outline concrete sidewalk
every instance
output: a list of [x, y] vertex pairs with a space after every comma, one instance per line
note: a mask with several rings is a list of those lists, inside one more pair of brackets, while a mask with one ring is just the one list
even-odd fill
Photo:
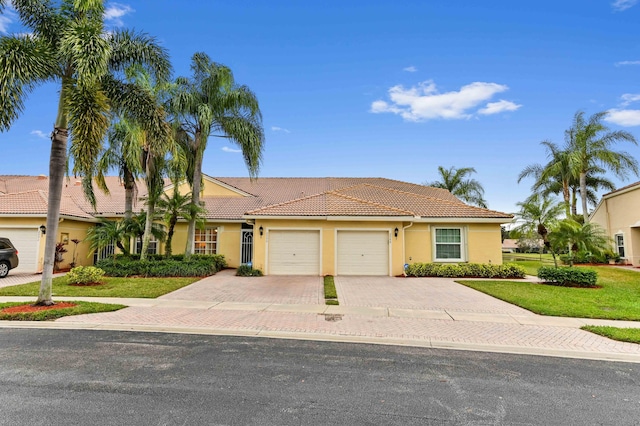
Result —
[[[640, 322], [615, 321], [539, 316], [456, 283], [449, 279], [395, 279], [384, 277], [336, 277], [341, 306], [328, 306], [316, 301], [319, 278], [292, 277], [288, 285], [279, 276], [278, 281], [283, 288], [270, 292], [269, 279], [247, 281], [253, 292], [226, 271], [156, 299], [80, 298], [54, 297], [58, 301], [77, 300], [124, 304], [130, 307], [114, 312], [65, 317], [53, 322], [26, 322], [0, 321], [0, 327], [19, 327], [128, 330], [204, 334], [215, 334], [417, 346], [636, 362], [640, 362], [640, 345], [615, 341], [578, 329], [584, 325], [605, 325], [640, 328]], [[26, 297], [0, 297], [0, 302], [34, 300]], [[287, 286], [295, 287], [295, 298], [286, 290]]]

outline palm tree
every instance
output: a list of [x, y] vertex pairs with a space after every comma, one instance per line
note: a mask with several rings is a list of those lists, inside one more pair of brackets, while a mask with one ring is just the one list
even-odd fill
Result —
[[586, 223], [582, 224], [572, 219], [565, 219], [557, 223], [559, 224], [549, 233], [549, 239], [552, 250], [555, 253], [564, 249], [569, 250], [569, 265], [573, 267], [573, 260], [579, 251], [588, 251], [595, 254], [603, 254], [610, 250], [610, 243], [603, 229], [596, 224], [592, 223]]
[[[143, 257], [143, 250], [148, 251], [148, 245], [144, 248], [144, 237], [146, 229], [146, 224], [148, 221], [147, 211], [141, 211], [138, 213], [133, 215], [130, 221], [124, 223], [124, 225], [126, 240], [133, 237], [136, 241], [135, 245], [140, 244], [140, 256], [141, 260], [145, 260], [146, 256]], [[166, 235], [163, 225], [155, 222], [158, 217], [153, 217], [151, 221], [152, 225], [149, 233], [154, 236], [157, 240], [161, 241], [165, 239]]]
[[60, 84], [57, 116], [53, 126], [49, 173], [47, 229], [44, 258], [44, 267], [37, 305], [52, 305], [52, 276], [64, 173], [67, 162], [67, 141], [71, 137], [70, 154], [73, 166], [73, 173], [83, 178], [83, 185], [88, 198], [95, 205], [92, 182], [98, 156], [113, 112], [128, 111], [155, 132], [159, 121], [164, 121], [144, 92], [132, 85], [118, 79], [118, 74], [134, 63], [144, 64], [161, 80], [169, 78], [170, 66], [167, 53], [149, 36], [121, 30], [104, 31], [104, 2], [97, 0], [62, 0], [58, 5], [36, 0], [12, 0], [12, 4], [28, 33], [0, 37], [0, 129], [6, 131], [23, 110], [25, 96], [38, 85], [53, 81]]
[[[168, 229], [165, 250], [165, 255], [168, 259], [172, 254], [172, 238], [174, 234], [175, 227], [179, 219], [190, 220], [191, 214], [191, 193], [184, 194], [180, 194], [176, 184], [171, 194], [163, 193], [161, 198], [158, 200], [156, 205], [158, 214], [163, 217], [165, 223]], [[201, 213], [204, 213], [204, 209], [200, 208]]]
[[189, 222], [185, 257], [189, 258], [193, 251], [196, 222], [196, 211], [200, 204], [203, 156], [210, 136], [227, 138], [241, 148], [250, 175], [253, 179], [258, 174], [264, 143], [264, 137], [261, 114], [256, 96], [248, 87], [236, 85], [231, 70], [225, 66], [214, 62], [204, 53], [195, 53], [192, 58], [191, 70], [193, 74], [191, 78], [181, 77], [176, 80], [176, 90], [169, 102], [169, 106], [178, 127], [179, 140], [191, 160], [187, 170], [187, 178], [191, 188], [192, 197], [191, 202], [192, 213]]
[[565, 137], [569, 154], [569, 164], [574, 176], [579, 177], [579, 183], [584, 221], [588, 222], [588, 207], [587, 178], [589, 171], [595, 167], [611, 171], [621, 179], [626, 179], [629, 171], [638, 176], [638, 162], [629, 154], [625, 152], [617, 152], [611, 150], [612, 145], [619, 141], [627, 141], [637, 145], [637, 141], [631, 133], [624, 131], [611, 131], [602, 122], [608, 113], [602, 112], [594, 114], [585, 121], [583, 110], [575, 114], [572, 126], [565, 133]]
[[[111, 244], [115, 244], [118, 248], [124, 252], [125, 249], [123, 243], [128, 237], [128, 231], [123, 221], [110, 221], [103, 218], [97, 226], [90, 228], [87, 232], [87, 236], [86, 241], [89, 242], [90, 250], [99, 252]], [[116, 258], [116, 252], [114, 249], [113, 254], [114, 263]]]
[[[556, 223], [558, 217], [562, 212], [564, 208], [563, 204], [556, 201], [548, 196], [538, 194], [534, 194], [525, 201], [516, 203], [520, 210], [515, 216], [523, 222], [515, 229], [527, 235], [536, 234], [543, 240], [544, 246], [548, 246], [548, 229]], [[539, 254], [542, 255], [542, 249]]]
[[481, 184], [476, 179], [466, 178], [477, 171], [471, 167], [465, 167], [461, 168], [451, 167], [448, 170], [439, 165], [438, 170], [441, 180], [425, 183], [425, 185], [439, 188], [446, 189], [458, 198], [467, 203], [484, 208], [488, 208], [484, 197], [484, 190]]

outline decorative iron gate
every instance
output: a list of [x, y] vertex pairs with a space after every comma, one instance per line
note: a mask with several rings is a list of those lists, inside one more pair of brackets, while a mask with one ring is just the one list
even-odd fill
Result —
[[253, 244], [253, 229], [242, 229], [241, 234], [241, 264], [251, 264], [252, 260]]

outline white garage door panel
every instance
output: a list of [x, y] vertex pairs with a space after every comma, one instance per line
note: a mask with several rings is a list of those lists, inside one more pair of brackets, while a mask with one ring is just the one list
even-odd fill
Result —
[[319, 275], [320, 251], [320, 231], [274, 230], [269, 232], [268, 254], [269, 258], [269, 274], [274, 275]]
[[338, 275], [389, 275], [389, 231], [338, 231], [337, 255]]
[[37, 264], [39, 249], [39, 230], [35, 228], [0, 228], [0, 237], [4, 237], [9, 238], [18, 251], [19, 265], [16, 269], [12, 269], [10, 273], [34, 273], [38, 272], [38, 268]]

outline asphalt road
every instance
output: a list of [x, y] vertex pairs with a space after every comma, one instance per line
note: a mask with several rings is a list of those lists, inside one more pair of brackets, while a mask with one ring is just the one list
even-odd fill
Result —
[[640, 425], [640, 365], [634, 364], [401, 347], [251, 338], [99, 331], [0, 329], [0, 425], [400, 425], [605, 425]]

